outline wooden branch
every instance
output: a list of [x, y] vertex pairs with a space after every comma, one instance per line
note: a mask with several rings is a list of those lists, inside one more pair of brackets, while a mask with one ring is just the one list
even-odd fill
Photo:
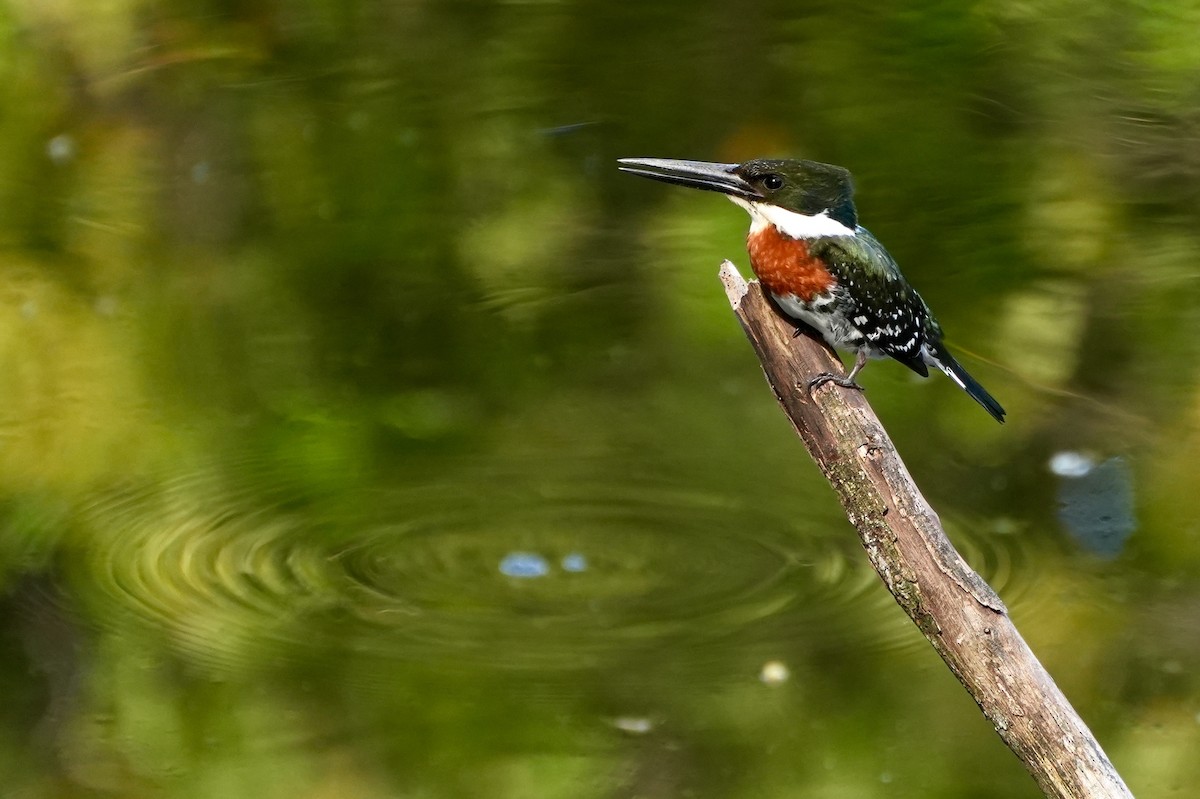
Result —
[[759, 357], [768, 381], [809, 451], [836, 492], [873, 565], [890, 592], [971, 695], [1007, 745], [1019, 757], [1047, 796], [1080, 799], [1132, 796], [1101, 747], [1017, 631], [999, 597], [961, 558], [942, 530], [937, 515], [923, 498], [863, 393], [827, 383], [809, 394], [807, 380], [821, 372], [841, 373], [842, 367], [827, 347], [809, 336], [793, 337], [795, 327], [780, 316], [756, 282], [748, 284], [728, 260], [719, 272], [734, 310]]

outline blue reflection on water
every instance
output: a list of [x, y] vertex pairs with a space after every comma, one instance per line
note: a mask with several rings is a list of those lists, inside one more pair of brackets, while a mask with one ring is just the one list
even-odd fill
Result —
[[503, 558], [499, 566], [499, 571], [509, 577], [522, 578], [535, 578], [545, 576], [549, 571], [549, 565], [545, 558], [535, 553], [515, 551], [508, 554]]
[[[502, 560], [499, 566], [500, 572], [506, 576], [520, 578], [535, 578], [547, 575], [550, 570], [550, 565], [546, 558], [536, 553], [516, 551], [507, 554]], [[559, 562], [563, 571], [571, 573], [579, 573], [588, 570], [588, 564], [586, 556], [575, 551], [566, 555]]]
[[587, 559], [582, 553], [571, 553], [563, 557], [561, 562], [561, 566], [564, 571], [575, 573], [586, 571], [588, 567]]

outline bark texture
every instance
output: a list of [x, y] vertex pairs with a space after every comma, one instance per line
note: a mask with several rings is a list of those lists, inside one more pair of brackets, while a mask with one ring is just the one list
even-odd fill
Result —
[[939, 519], [916, 486], [863, 393], [826, 383], [810, 394], [806, 384], [820, 372], [842, 373], [842, 365], [824, 344], [808, 336], [794, 337], [794, 326], [783, 319], [756, 283], [747, 283], [728, 260], [719, 272], [733, 309], [759, 357], [768, 382], [809, 451], [836, 492], [873, 565], [885, 585], [984, 712], [1004, 742], [1019, 757], [1047, 796], [1080, 799], [1132, 797], [1102, 748], [1014, 627], [1000, 598], [962, 559], [942, 530]]

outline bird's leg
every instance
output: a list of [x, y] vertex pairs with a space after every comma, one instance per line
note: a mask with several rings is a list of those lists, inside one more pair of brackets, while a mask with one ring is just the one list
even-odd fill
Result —
[[838, 376], [831, 373], [821, 373], [810, 380], [808, 386], [810, 394], [818, 387], [827, 382], [831, 382], [843, 387], [865, 391], [863, 387], [855, 382], [855, 378], [865, 366], [868, 360], [866, 348], [857, 350], [855, 363], [849, 374], [844, 377]]

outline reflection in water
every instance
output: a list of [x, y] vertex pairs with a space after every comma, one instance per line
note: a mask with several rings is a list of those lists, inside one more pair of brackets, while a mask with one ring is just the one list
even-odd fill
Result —
[[1105, 557], [1115, 557], [1122, 552], [1128, 539], [1136, 529], [1133, 494], [1133, 477], [1126, 460], [1117, 456], [1098, 463], [1083, 453], [1064, 451], [1055, 454], [1050, 461], [1050, 471], [1058, 477], [1057, 495], [1059, 504], [1058, 518], [1070, 535], [1086, 550]]

